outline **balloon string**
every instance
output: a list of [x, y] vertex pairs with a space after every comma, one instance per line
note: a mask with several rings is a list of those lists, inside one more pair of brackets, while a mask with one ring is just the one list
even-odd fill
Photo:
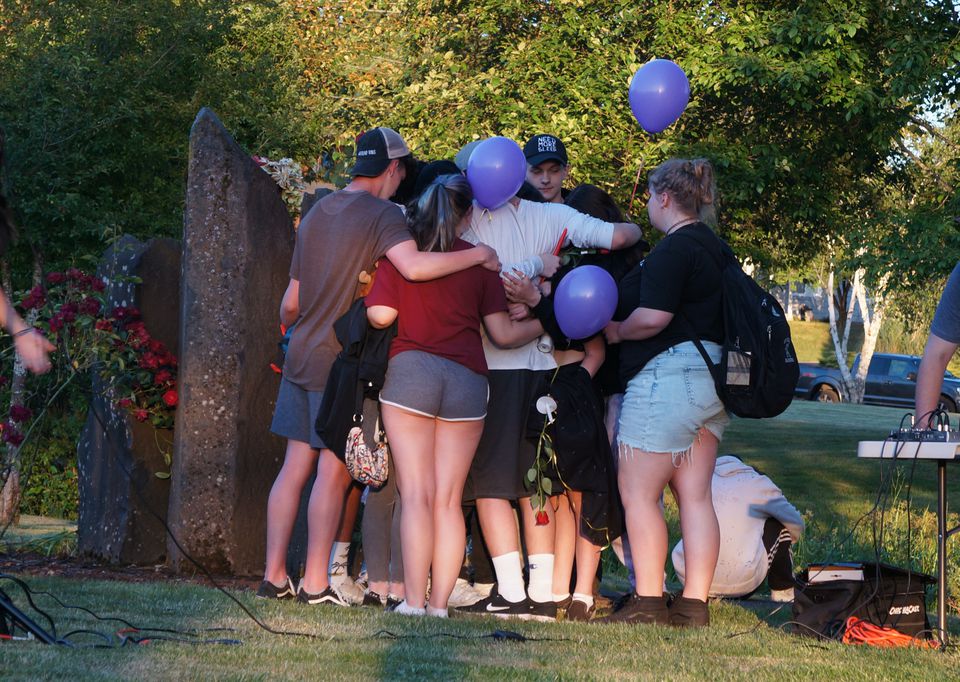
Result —
[[628, 213], [631, 216], [633, 216], [633, 207], [634, 201], [637, 191], [639, 184], [640, 179], [644, 166], [644, 159], [642, 156], [640, 160], [640, 165], [637, 172], [635, 182], [631, 196]]

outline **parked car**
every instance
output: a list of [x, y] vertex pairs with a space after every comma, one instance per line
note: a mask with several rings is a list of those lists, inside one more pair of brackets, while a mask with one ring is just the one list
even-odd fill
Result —
[[[921, 358], [917, 356], [880, 353], [874, 353], [867, 373], [863, 403], [867, 404], [911, 408], [914, 404], [917, 373]], [[849, 401], [840, 379], [840, 370], [811, 363], [800, 363], [800, 376], [796, 390], [796, 397], [833, 403]], [[941, 391], [941, 407], [950, 412], [956, 412], [960, 401], [960, 379], [946, 371]], [[857, 354], [850, 374], [856, 374], [860, 359]]]

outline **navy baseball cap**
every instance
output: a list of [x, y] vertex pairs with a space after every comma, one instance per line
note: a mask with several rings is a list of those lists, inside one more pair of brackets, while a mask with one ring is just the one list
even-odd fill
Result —
[[377, 127], [362, 134], [356, 144], [356, 162], [350, 172], [351, 176], [377, 177], [382, 174], [393, 160], [412, 156], [409, 148], [404, 140], [395, 130], [385, 127]]
[[524, 147], [524, 152], [527, 162], [530, 166], [537, 166], [549, 160], [554, 160], [565, 166], [568, 165], [568, 156], [564, 145], [560, 139], [552, 135], [546, 134], [539, 134], [530, 138]]

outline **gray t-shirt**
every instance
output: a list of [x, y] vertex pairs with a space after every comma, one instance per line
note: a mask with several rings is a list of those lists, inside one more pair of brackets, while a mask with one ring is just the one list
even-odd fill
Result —
[[299, 281], [299, 318], [292, 334], [282, 372], [286, 379], [306, 390], [319, 391], [324, 389], [331, 366], [340, 350], [333, 328], [334, 322], [346, 312], [357, 296], [360, 272], [373, 273], [376, 261], [395, 245], [412, 239], [401, 210], [397, 205], [377, 198], [367, 192], [341, 190], [325, 196], [309, 211], [300, 224], [290, 270], [290, 278]]
[[957, 263], [948, 280], [937, 307], [931, 327], [931, 332], [942, 339], [951, 343], [960, 343], [960, 262]]

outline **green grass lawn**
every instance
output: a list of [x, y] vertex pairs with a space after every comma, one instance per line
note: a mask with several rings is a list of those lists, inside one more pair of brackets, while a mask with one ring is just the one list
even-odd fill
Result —
[[[840, 680], [960, 679], [960, 653], [913, 650], [881, 650], [817, 642], [790, 635], [776, 626], [789, 620], [788, 608], [769, 618], [771, 605], [712, 604], [713, 627], [700, 631], [679, 631], [666, 628], [557, 623], [545, 624], [468, 619], [409, 619], [368, 609], [339, 610], [255, 601], [250, 591], [234, 593], [271, 628], [315, 634], [315, 639], [274, 635], [259, 628], [234, 604], [213, 588], [181, 583], [89, 582], [48, 576], [27, 578], [33, 590], [49, 590], [65, 601], [145, 626], [179, 628], [227, 627], [233, 631], [208, 633], [210, 637], [240, 639], [241, 645], [200, 645], [157, 641], [121, 649], [59, 648], [24, 642], [0, 642], [0, 678], [5, 679], [415, 679], [595, 679], [760, 680], [805, 679]], [[736, 420], [730, 427], [721, 452], [738, 454], [770, 475], [808, 519], [809, 531], [797, 550], [798, 563], [826, 559], [870, 559], [873, 555], [868, 519], [850, 535], [854, 522], [873, 506], [880, 477], [880, 462], [856, 460], [856, 441], [882, 438], [900, 419], [894, 409], [796, 402], [784, 415], [769, 421]], [[909, 551], [916, 568], [933, 571], [927, 563], [934, 540], [929, 524], [935, 496], [935, 464], [920, 461], [913, 474], [911, 517], [915, 534]], [[888, 502], [885, 558], [901, 565], [905, 562], [906, 494], [909, 466], [903, 468]], [[60, 634], [82, 627], [112, 634], [124, 625], [114, 622], [99, 622], [79, 612], [59, 608], [49, 596], [38, 595], [35, 602], [55, 619]], [[960, 555], [955, 537], [951, 545], [952, 594], [959, 594]], [[529, 638], [527, 642], [493, 641], [490, 636], [498, 627], [513, 630]], [[0, 585], [23, 607], [26, 602], [15, 586], [3, 581]], [[960, 495], [957, 472], [952, 470], [950, 492], [957, 505]], [[949, 624], [954, 639], [960, 641], [960, 624], [954, 614]], [[92, 636], [72, 636], [79, 643], [97, 643]], [[668, 515], [676, 516], [668, 500]], [[843, 548], [836, 545], [850, 534]]]

